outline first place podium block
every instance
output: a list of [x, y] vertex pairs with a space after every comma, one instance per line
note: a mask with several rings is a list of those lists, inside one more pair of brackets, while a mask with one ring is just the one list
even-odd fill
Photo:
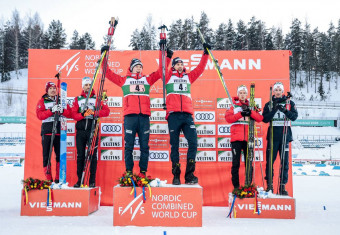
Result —
[[130, 195], [132, 188], [130, 187], [125, 187], [115, 186], [113, 190], [114, 197], [113, 224], [115, 226], [147, 226], [188, 227], [202, 227], [202, 206], [203, 200], [202, 187], [198, 185], [182, 185], [180, 186], [166, 185], [166, 187], [151, 187], [151, 198], [148, 187], [145, 190], [145, 202], [143, 199], [143, 195], [142, 188], [138, 187], [135, 199], [134, 194]]
[[[233, 216], [236, 218], [262, 218], [285, 219], [295, 219], [296, 212], [295, 211], [295, 199], [290, 197], [277, 197], [275, 198], [258, 198], [258, 206], [260, 213], [254, 213], [255, 205], [255, 198], [243, 198], [245, 199], [236, 198], [234, 205], [234, 211]], [[232, 198], [229, 198], [229, 210], [232, 203]]]
[[21, 204], [21, 216], [88, 216], [89, 214], [98, 210], [100, 199], [100, 191], [99, 186], [95, 188], [83, 188], [53, 189], [53, 203], [47, 206], [47, 189], [41, 190], [32, 190], [28, 192], [28, 203], [24, 206], [24, 197], [22, 197]]

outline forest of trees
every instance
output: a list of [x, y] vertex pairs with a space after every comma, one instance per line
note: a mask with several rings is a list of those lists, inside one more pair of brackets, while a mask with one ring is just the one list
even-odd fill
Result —
[[[318, 93], [322, 99], [326, 98], [325, 83], [329, 82], [328, 89], [338, 89], [338, 78], [340, 74], [340, 19], [335, 26], [331, 21], [327, 32], [321, 32], [317, 27], [313, 28], [307, 21], [303, 23], [298, 19], [293, 19], [289, 31], [284, 35], [281, 28], [269, 27], [262, 21], [254, 16], [247, 22], [240, 20], [236, 23], [229, 20], [220, 23], [217, 29], [212, 29], [209, 24], [209, 19], [206, 13], [202, 12], [198, 21], [192, 18], [174, 20], [167, 33], [168, 45], [172, 50], [201, 50], [202, 46], [196, 30], [197, 24], [207, 41], [213, 46], [212, 50], [289, 50], [293, 53], [290, 59], [290, 77], [292, 87], [307, 87], [307, 91]], [[53, 20], [45, 31], [38, 13], [22, 19], [16, 9], [12, 14], [11, 19], [4, 23], [0, 24], [0, 68], [1, 82], [9, 80], [9, 71], [17, 71], [23, 68], [27, 68], [28, 62], [28, 48], [57, 49], [61, 48], [89, 50], [95, 48], [95, 43], [88, 32], [81, 36], [75, 29], [69, 44], [66, 40], [67, 36], [61, 22], [57, 20]], [[134, 30], [130, 38], [130, 47], [134, 50], [158, 50], [159, 32], [150, 14], [144, 24]], [[330, 85], [332, 81], [336, 81], [334, 88]]]

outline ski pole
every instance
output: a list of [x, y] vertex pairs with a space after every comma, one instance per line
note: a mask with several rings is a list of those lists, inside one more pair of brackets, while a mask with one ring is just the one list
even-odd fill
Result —
[[[219, 65], [218, 62], [213, 55], [211, 51], [207, 48], [205, 48], [208, 52], [213, 62], [219, 77], [222, 84], [227, 95], [229, 99], [230, 104], [234, 107], [234, 105], [232, 101], [232, 99], [228, 90]], [[202, 43], [206, 43], [206, 42], [198, 26], [199, 25], [196, 25], [198, 33], [199, 33]]]

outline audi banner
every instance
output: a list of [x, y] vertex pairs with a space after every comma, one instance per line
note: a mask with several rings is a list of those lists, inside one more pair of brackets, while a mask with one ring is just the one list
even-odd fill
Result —
[[213, 111], [195, 111], [194, 114], [194, 118], [195, 122], [215, 122], [215, 112]]
[[101, 123], [101, 133], [104, 134], [122, 134], [122, 124], [120, 123]]

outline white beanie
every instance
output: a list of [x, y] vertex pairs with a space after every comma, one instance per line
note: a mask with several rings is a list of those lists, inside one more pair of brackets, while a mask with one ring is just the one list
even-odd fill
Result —
[[91, 84], [92, 83], [92, 79], [89, 77], [84, 77], [82, 80], [82, 87], [83, 87], [87, 84]]
[[273, 87], [273, 92], [276, 88], [280, 88], [282, 91], [283, 93], [284, 91], [284, 87], [282, 83], [280, 82], [276, 82]]
[[239, 95], [239, 93], [241, 90], [245, 90], [248, 95], [248, 91], [246, 86], [244, 85], [240, 85], [237, 89], [237, 95]]

